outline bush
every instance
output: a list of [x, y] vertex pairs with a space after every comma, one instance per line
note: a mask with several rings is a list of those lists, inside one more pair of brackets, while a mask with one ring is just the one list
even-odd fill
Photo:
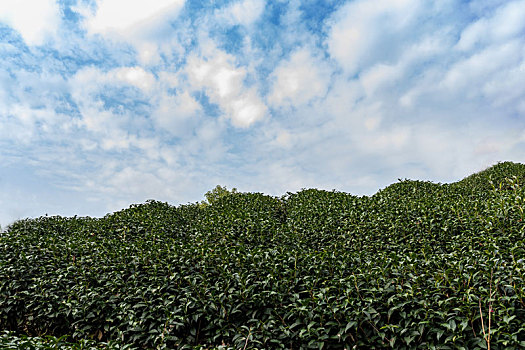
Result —
[[524, 167], [513, 163], [503, 163], [451, 185], [405, 180], [390, 186], [370, 197], [359, 197], [336, 191], [304, 190], [278, 198], [257, 193], [220, 192], [206, 205], [196, 203], [176, 207], [152, 200], [100, 218], [44, 217], [17, 221], [0, 235], [0, 314], [0, 348], [25, 344], [44, 349], [52, 345], [73, 349], [104, 348], [170, 349], [174, 348], [291, 349], [408, 348], [517, 348], [525, 346], [525, 264]]

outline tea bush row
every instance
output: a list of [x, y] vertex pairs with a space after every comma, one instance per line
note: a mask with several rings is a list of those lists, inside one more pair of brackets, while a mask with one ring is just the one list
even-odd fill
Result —
[[[64, 341], [120, 344], [129, 348], [145, 348], [326, 349], [373, 348], [472, 349], [478, 348], [513, 349], [525, 346], [525, 266], [524, 165], [504, 162], [452, 185], [403, 180], [365, 198], [334, 191], [304, 190], [278, 198], [256, 193], [230, 193], [207, 205], [191, 204], [175, 207], [153, 200], [101, 218], [43, 217], [17, 221], [0, 235], [0, 327], [13, 337], [50, 335]], [[6, 335], [0, 341], [10, 341]]]

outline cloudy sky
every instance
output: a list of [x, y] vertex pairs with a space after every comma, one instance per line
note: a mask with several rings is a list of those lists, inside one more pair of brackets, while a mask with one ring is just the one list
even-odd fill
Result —
[[0, 223], [3, 227], [16, 219], [47, 214], [100, 216], [152, 198], [176, 204], [202, 200], [204, 193], [219, 184], [245, 191], [279, 195], [304, 188], [335, 189], [360, 195], [371, 194], [402, 177], [448, 183], [503, 160], [525, 161], [525, 1], [478, 0], [474, 1], [444, 0], [235, 0], [0, 0]]

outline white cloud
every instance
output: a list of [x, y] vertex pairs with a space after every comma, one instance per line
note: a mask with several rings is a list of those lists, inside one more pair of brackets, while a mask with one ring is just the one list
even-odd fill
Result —
[[520, 57], [525, 47], [521, 41], [515, 41], [489, 47], [463, 60], [456, 62], [449, 70], [443, 80], [442, 85], [446, 91], [451, 92], [464, 91], [465, 95], [471, 98], [476, 97], [485, 89], [489, 89], [495, 77], [501, 74], [501, 72], [515, 66], [519, 66], [520, 62]]
[[394, 55], [391, 41], [394, 35], [406, 28], [415, 18], [421, 6], [419, 0], [358, 0], [346, 4], [334, 15], [331, 23], [328, 41], [328, 50], [331, 55], [349, 75], [353, 75], [368, 65], [372, 64], [379, 60], [387, 60]]
[[518, 1], [512, 1], [497, 9], [492, 17], [483, 17], [471, 24], [462, 31], [460, 39], [456, 47], [461, 50], [472, 50], [478, 44], [486, 45], [492, 43], [496, 44], [514, 37], [524, 36], [525, 26], [525, 1], [522, 0]]
[[[113, 192], [124, 191], [132, 195], [144, 195], [145, 192], [157, 197], [162, 195], [166, 191], [170, 191], [156, 174], [153, 174], [149, 171], [139, 170], [129, 166], [121, 170], [114, 172], [107, 180]], [[144, 192], [144, 186], [147, 186], [148, 190]]]
[[139, 42], [136, 44], [136, 48], [139, 62], [145, 65], [156, 64], [160, 62], [161, 58], [159, 51], [159, 47], [157, 44], [150, 42]]
[[256, 90], [252, 88], [238, 96], [234, 99], [226, 106], [226, 110], [232, 120], [233, 125], [238, 127], [245, 128], [250, 126], [257, 121], [263, 118], [267, 113], [267, 109], [265, 105], [258, 96]]
[[243, 128], [251, 126], [255, 122], [263, 118], [267, 113], [267, 108], [260, 99], [255, 88], [246, 87], [244, 83], [247, 73], [245, 68], [234, 66], [234, 57], [219, 50], [212, 50], [208, 58], [204, 58], [193, 56], [188, 59], [186, 70], [191, 87], [195, 90], [205, 90], [213, 103], [218, 104], [235, 126]]
[[[408, 107], [417, 94], [413, 85], [418, 83], [422, 76], [429, 75], [435, 67], [431, 62], [450, 55], [452, 42], [448, 37], [449, 35], [447, 30], [437, 30], [436, 32], [425, 34], [418, 40], [406, 46], [406, 50], [392, 63], [388, 63], [380, 62], [370, 65], [359, 73], [358, 78], [362, 86], [367, 97], [372, 98], [389, 98], [405, 91], [400, 102]], [[408, 93], [406, 89], [413, 90]]]
[[230, 25], [235, 25], [239, 24], [241, 25], [248, 26], [255, 22], [260, 16], [264, 10], [266, 4], [265, 0], [244, 0], [242, 1], [238, 1], [231, 4], [227, 7], [223, 9], [217, 10], [216, 15], [217, 19], [226, 21]]
[[90, 33], [103, 35], [117, 33], [125, 37], [129, 35], [137, 34], [141, 30], [148, 29], [152, 26], [158, 25], [158, 20], [165, 20], [176, 15], [184, 4], [185, 0], [161, 0], [139, 1], [117, 0], [97, 0], [97, 8], [95, 14], [91, 14], [87, 8], [78, 8], [78, 10], [86, 16], [86, 25]]
[[55, 113], [52, 109], [46, 108], [34, 108], [24, 103], [16, 103], [4, 107], [0, 112], [0, 140], [12, 140], [20, 144], [27, 145], [44, 138], [49, 134], [53, 135], [58, 134], [67, 127], [67, 117]]
[[178, 198], [181, 202], [192, 190], [191, 182], [195, 181], [195, 175], [191, 169], [181, 169], [180, 166], [174, 167], [167, 167], [161, 162], [135, 153], [135, 157], [124, 163], [118, 159], [105, 156], [97, 162], [98, 169], [80, 178], [81, 188], [86, 191], [104, 206], [106, 210], [118, 210], [126, 207], [131, 203], [143, 202], [148, 199], [165, 200], [171, 200]]
[[176, 88], [180, 83], [179, 75], [175, 73], [167, 71], [159, 71], [158, 74], [160, 84], [165, 88]]
[[119, 68], [109, 72], [106, 79], [109, 81], [116, 80], [124, 82], [134, 86], [146, 92], [150, 92], [155, 86], [156, 82], [156, 78], [151, 73], [147, 72], [141, 67], [135, 66], [137, 67], [127, 67]]
[[193, 134], [193, 130], [197, 123], [198, 114], [202, 112], [202, 106], [187, 92], [183, 92], [175, 96], [174, 96], [163, 93], [155, 110], [152, 115], [158, 125], [172, 134], [182, 138], [190, 138]]
[[161, 45], [166, 40], [171, 41], [162, 33], [170, 31], [169, 22], [176, 18], [185, 3], [185, 0], [161, 0], [139, 1], [117, 0], [96, 0], [96, 9], [94, 13], [89, 6], [79, 5], [74, 9], [84, 17], [84, 25], [90, 35], [99, 34], [112, 40], [123, 41], [132, 44], [135, 48], [138, 60], [145, 65], [153, 65], [159, 63], [161, 59]]
[[49, 139], [59, 142], [63, 139], [63, 135], [72, 125], [69, 116], [55, 109], [60, 106], [61, 101], [55, 99], [67, 90], [67, 84], [60, 75], [51, 73], [43, 67], [43, 71], [36, 71], [20, 69], [14, 71], [10, 74], [4, 74], [0, 68], [0, 142], [7, 140], [27, 146], [39, 141]]
[[239, 67], [235, 67], [232, 62], [234, 57], [223, 52], [218, 52], [215, 56], [207, 60], [194, 56], [188, 60], [187, 71], [191, 82], [196, 88], [204, 87], [209, 89], [212, 95], [219, 99], [227, 99], [240, 94], [246, 74], [245, 68]]
[[[123, 86], [134, 86], [141, 92], [146, 100], [151, 99], [157, 86], [154, 76], [139, 67], [121, 67], [106, 72], [95, 67], [89, 67], [78, 71], [69, 81], [71, 95], [82, 117], [76, 122], [78, 127], [83, 128], [89, 132], [79, 142], [91, 150], [94, 143], [104, 150], [126, 150], [133, 146], [147, 152], [152, 153], [144, 142], [144, 137], [135, 136], [134, 126], [146, 123], [142, 117], [124, 109], [117, 113], [106, 107], [100, 97], [111, 93], [116, 88]], [[126, 96], [117, 96], [123, 100]]]
[[284, 130], [279, 130], [281, 131], [277, 131], [275, 138], [271, 141], [271, 144], [276, 146], [280, 148], [285, 148], [287, 149], [291, 147], [293, 142], [293, 137], [288, 131]]
[[40, 45], [44, 43], [46, 39], [56, 34], [60, 24], [60, 9], [56, 0], [2, 0], [0, 3], [0, 21], [6, 23], [21, 34], [27, 45]]
[[360, 76], [360, 80], [368, 96], [373, 96], [378, 89], [390, 86], [399, 78], [400, 78], [402, 73], [403, 73], [401, 68], [393, 65], [381, 64], [377, 64], [367, 70]]
[[490, 81], [483, 85], [482, 91], [485, 96], [490, 96], [493, 105], [499, 107], [510, 107], [511, 110], [515, 108], [515, 110], [518, 114], [525, 115], [525, 92], [522, 87], [525, 86], [525, 71], [516, 66], [513, 67], [509, 65], [508, 69], [503, 70], [496, 72]]
[[270, 103], [276, 106], [289, 105], [296, 106], [310, 102], [312, 99], [322, 97], [326, 94], [330, 80], [331, 72], [323, 61], [314, 57], [308, 49], [302, 48], [292, 54], [289, 59], [281, 63], [274, 71], [272, 75], [274, 82], [271, 94], [268, 99]]
[[[366, 145], [366, 149], [361, 150], [364, 152], [368, 152], [380, 154], [385, 154], [398, 151], [407, 146], [409, 142], [411, 133], [411, 127], [401, 126], [379, 131], [379, 132], [368, 134], [361, 144]], [[364, 122], [366, 126], [368, 120]]]
[[145, 93], [149, 93], [156, 88], [157, 82], [155, 77], [152, 73], [145, 71], [141, 66], [136, 66], [132, 67], [119, 67], [105, 72], [99, 68], [91, 67], [84, 68], [78, 71], [72, 79], [78, 87], [78, 93], [83, 94], [87, 92], [96, 91], [100, 89], [105, 85], [128, 85], [133, 86], [141, 90]]

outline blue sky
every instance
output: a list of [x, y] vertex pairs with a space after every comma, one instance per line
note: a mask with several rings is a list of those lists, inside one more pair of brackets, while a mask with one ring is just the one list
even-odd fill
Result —
[[371, 194], [402, 177], [450, 183], [502, 160], [525, 161], [525, 1], [383, 0], [282, 1], [250, 0], [227, 1], [155, 0], [1, 0], [0, 9], [0, 222], [2, 227], [16, 219], [47, 214], [100, 216], [152, 198], [176, 204], [202, 200], [204, 193], [219, 184], [245, 191], [279, 195], [304, 188], [336, 189], [360, 195]]

